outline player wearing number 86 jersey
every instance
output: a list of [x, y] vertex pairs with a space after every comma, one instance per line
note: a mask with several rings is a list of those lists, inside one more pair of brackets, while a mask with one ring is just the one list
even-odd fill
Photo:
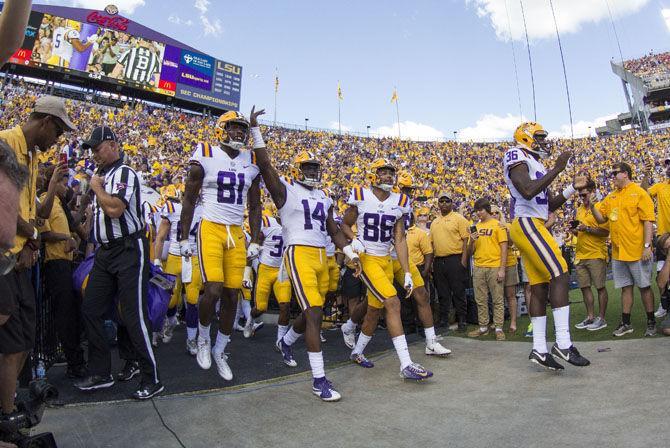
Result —
[[358, 240], [366, 250], [360, 256], [363, 271], [361, 276], [368, 289], [367, 297], [368, 305], [359, 337], [351, 355], [352, 361], [366, 368], [374, 367], [372, 363], [364, 357], [363, 351], [371, 339], [380, 317], [382, 308], [386, 308], [386, 320], [388, 329], [400, 361], [400, 376], [407, 379], [420, 380], [430, 377], [432, 373], [411, 361], [400, 316], [400, 303], [393, 282], [393, 265], [390, 253], [391, 247], [395, 246], [399, 262], [404, 272], [404, 280], [403, 284], [408, 296], [412, 293], [413, 283], [410, 271], [403, 216], [410, 213], [410, 200], [408, 195], [395, 193], [391, 191], [396, 181], [396, 168], [386, 159], [378, 159], [372, 162], [370, 176], [372, 183], [371, 188], [354, 187], [348, 200], [349, 207], [345, 212], [342, 229], [351, 238], [356, 238], [351, 227], [356, 224], [358, 231]]

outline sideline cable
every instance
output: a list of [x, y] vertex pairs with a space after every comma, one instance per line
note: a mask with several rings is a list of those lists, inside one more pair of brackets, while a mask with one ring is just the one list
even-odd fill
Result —
[[166, 423], [157, 407], [153, 398], [151, 398], [151, 402], [162, 424], [174, 437], [180, 445], [183, 448], [187, 448], [178, 436], [175, 431], [172, 430]]
[[531, 81], [532, 89], [533, 107], [534, 121], [537, 122], [537, 118], [536, 95], [535, 88], [533, 67], [530, 46], [524, 8], [523, 4], [523, 0], [519, 0], [520, 2], [521, 9], [524, 26], [526, 42], [527, 44], [528, 57], [530, 69]]
[[515, 49], [514, 40], [512, 36], [511, 22], [510, 17], [508, 5], [508, 0], [505, 0], [505, 5], [507, 17], [508, 25], [508, 31], [510, 38], [512, 49], [513, 63], [516, 83], [517, 97], [518, 97], [519, 115], [520, 120], [523, 120], [522, 103], [521, 99], [520, 86]]
[[571, 139], [571, 144], [574, 149], [574, 131], [572, 109], [569, 87], [566, 68], [564, 55], [557, 22], [553, 4], [553, 0], [549, 0], [556, 32], [562, 65], [564, 77], [567, 98], [569, 114], [570, 123]]

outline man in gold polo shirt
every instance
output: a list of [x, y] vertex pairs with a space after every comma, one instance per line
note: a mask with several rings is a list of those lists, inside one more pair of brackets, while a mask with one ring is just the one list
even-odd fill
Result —
[[[663, 162], [665, 168], [666, 180], [653, 184], [653, 163], [647, 167], [647, 172], [640, 186], [646, 189], [652, 198], [657, 200], [657, 235], [660, 236], [670, 231], [670, 158], [667, 154]], [[668, 291], [666, 290], [661, 293], [661, 301], [654, 317], [661, 318], [667, 315], [667, 312], [670, 307], [670, 303], [668, 303]], [[665, 261], [662, 257], [661, 259], [657, 259], [657, 271], [661, 271]], [[657, 248], [658, 253], [663, 251]]]
[[596, 206], [594, 194], [590, 199], [590, 210], [597, 222], [601, 224], [609, 222], [612, 245], [612, 263], [615, 288], [622, 288], [622, 321], [613, 334], [617, 338], [634, 331], [630, 319], [633, 301], [633, 286], [638, 287], [647, 314], [647, 328], [644, 336], [653, 336], [657, 333], [653, 308], [653, 293], [650, 287], [653, 267], [651, 242], [653, 237], [654, 207], [650, 196], [643, 188], [632, 182], [632, 169], [626, 162], [620, 162], [613, 165], [611, 173], [615, 190]]
[[[575, 225], [572, 230], [577, 239], [574, 263], [578, 282], [581, 289], [588, 316], [576, 325], [575, 328], [596, 331], [607, 327], [605, 317], [608, 300], [606, 285], [607, 251], [606, 242], [609, 231], [609, 224], [598, 224], [590, 210], [590, 197], [594, 192], [596, 186], [594, 180], [589, 180], [584, 188], [578, 191], [581, 203], [576, 210]], [[595, 318], [594, 305], [594, 297], [591, 289], [593, 285], [597, 290], [599, 305], [599, 315]]]
[[443, 192], [438, 195], [438, 206], [440, 215], [431, 222], [430, 234], [434, 252], [433, 275], [434, 282], [439, 296], [441, 325], [448, 327], [449, 312], [451, 307], [452, 299], [456, 312], [459, 332], [465, 332], [466, 324], [467, 308], [465, 294], [465, 289], [467, 277], [467, 242], [469, 237], [468, 222], [461, 214], [453, 211], [453, 202], [449, 193]]
[[[429, 281], [433, 260], [433, 250], [431, 240], [428, 232], [416, 226], [414, 215], [410, 215], [410, 226], [407, 232], [406, 238], [410, 263], [416, 266], [424, 280], [428, 303], [430, 303], [430, 285]], [[416, 327], [416, 320], [417, 314], [415, 297], [412, 295], [401, 302], [401, 316], [404, 324], [407, 328], [406, 333], [411, 333]]]
[[474, 205], [474, 210], [479, 220], [472, 230], [468, 247], [468, 254], [474, 255], [473, 283], [478, 312], [479, 328], [467, 333], [471, 337], [479, 337], [489, 334], [489, 316], [488, 297], [491, 294], [493, 305], [493, 318], [496, 340], [501, 341], [506, 339], [503, 331], [504, 317], [504, 283], [506, 275], [508, 240], [507, 232], [504, 226], [492, 216], [489, 198], [479, 198]]
[[36, 213], [36, 183], [38, 175], [38, 151], [46, 152], [64, 132], [76, 129], [68, 117], [62, 100], [51, 96], [45, 96], [38, 99], [26, 122], [13, 128], [0, 132], [0, 137], [14, 150], [19, 164], [28, 167], [28, 181], [20, 193], [19, 202], [19, 216], [17, 220], [17, 233], [13, 247], [6, 256], [16, 256], [16, 267], [7, 274], [0, 276], [0, 297], [14, 302], [14, 307], [7, 322], [0, 327], [0, 370], [0, 402], [3, 414], [11, 414], [14, 410], [14, 396], [18, 374], [21, 370], [29, 352], [34, 347], [36, 318], [34, 292], [30, 276], [30, 269], [37, 259], [39, 233], [35, 225]]
[[83, 329], [81, 317], [81, 303], [74, 291], [72, 280], [72, 271], [73, 251], [79, 246], [72, 234], [78, 230], [85, 237], [84, 229], [77, 229], [82, 225], [75, 222], [69, 210], [65, 209], [68, 178], [67, 171], [63, 174], [59, 167], [51, 166], [44, 172], [44, 179], [51, 179], [47, 190], [40, 195], [40, 201], [42, 205], [51, 204], [50, 212], [40, 229], [41, 240], [45, 243], [44, 273], [46, 289], [55, 307], [55, 321], [58, 338], [62, 345], [67, 362], [67, 377], [72, 378], [83, 378], [86, 374], [83, 352], [80, 346], [80, 336]]

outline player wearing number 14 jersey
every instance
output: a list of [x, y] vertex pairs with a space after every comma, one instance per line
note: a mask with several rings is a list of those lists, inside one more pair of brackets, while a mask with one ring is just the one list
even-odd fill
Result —
[[[217, 122], [216, 129], [221, 145], [199, 143], [189, 162], [190, 166], [183, 201], [181, 217], [182, 236], [189, 235], [197, 196], [202, 190], [203, 215], [198, 231], [198, 255], [204, 293], [199, 305], [198, 345], [196, 359], [201, 368], [210, 369], [212, 354], [220, 376], [226, 380], [231, 380], [233, 375], [224, 352], [232, 331], [239, 291], [241, 289], [247, 258], [256, 258], [260, 249], [258, 243], [261, 218], [259, 169], [255, 162], [254, 153], [244, 149], [249, 133], [249, 123], [240, 113], [230, 111], [222, 115]], [[219, 329], [214, 347], [210, 349], [210, 325], [219, 298], [221, 302], [219, 318]], [[251, 242], [247, 250], [243, 229], [244, 214], [248, 201]], [[191, 251], [186, 238], [179, 242], [181, 256], [191, 256]]]
[[285, 363], [291, 366], [297, 365], [293, 358], [291, 345], [304, 333], [313, 379], [312, 392], [324, 401], [336, 401], [342, 398], [325, 376], [320, 336], [323, 308], [329, 282], [329, 275], [326, 253], [327, 235], [360, 270], [359, 259], [333, 218], [333, 202], [320, 187], [321, 177], [321, 163], [313, 154], [303, 151], [295, 158], [292, 170], [292, 179], [281, 179], [270, 161], [257, 121], [263, 110], [256, 112], [252, 108], [251, 119], [251, 132], [259, 167], [266, 186], [278, 210], [282, 225], [283, 241], [285, 246], [284, 267], [287, 271], [297, 298], [303, 312], [295, 321], [293, 325], [278, 343]]
[[372, 188], [354, 187], [348, 200], [349, 207], [345, 212], [343, 219], [343, 228], [348, 237], [355, 238], [351, 227], [356, 224], [358, 231], [357, 244], [364, 246], [364, 253], [360, 254], [362, 269], [362, 278], [368, 289], [367, 295], [368, 307], [359, 337], [351, 355], [352, 360], [363, 367], [373, 367], [372, 363], [364, 357], [363, 351], [372, 337], [380, 316], [382, 308], [386, 308], [386, 323], [400, 361], [400, 375], [405, 379], [421, 380], [431, 377], [433, 373], [411, 361], [402, 325], [400, 313], [401, 305], [394, 286], [393, 263], [390, 255], [391, 249], [394, 245], [404, 274], [403, 284], [409, 298], [414, 287], [408, 259], [408, 252], [405, 237], [404, 215], [411, 213], [410, 200], [407, 195], [391, 192], [396, 180], [396, 168], [385, 159], [376, 159], [371, 166]]
[[[544, 225], [550, 211], [558, 209], [576, 190], [586, 186], [586, 179], [583, 175], [575, 177], [573, 184], [557, 195], [552, 195], [548, 187], [565, 168], [571, 155], [570, 150], [560, 154], [553, 169], [547, 171], [539, 159], [549, 155], [546, 139], [547, 133], [540, 124], [532, 122], [520, 124], [514, 135], [517, 145], [506, 152], [503, 159], [504, 176], [512, 197], [511, 204], [513, 220], [510, 232], [513, 241], [519, 250], [527, 272], [532, 293], [529, 308], [533, 330], [533, 348], [529, 356], [530, 361], [552, 370], [561, 370], [565, 368], [553, 358], [562, 359], [574, 365], [585, 366], [590, 364], [572, 344], [569, 329], [569, 277], [567, 265], [556, 242]], [[556, 335], [556, 342], [548, 354], [546, 339], [546, 301], [551, 301]]]

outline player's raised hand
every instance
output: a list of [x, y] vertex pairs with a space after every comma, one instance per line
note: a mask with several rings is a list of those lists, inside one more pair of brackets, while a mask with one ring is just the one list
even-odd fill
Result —
[[556, 164], [555, 166], [561, 170], [561, 171], [565, 169], [567, 165], [573, 154], [572, 151], [568, 150], [563, 152], [557, 157]]
[[265, 114], [265, 110], [263, 109], [256, 111], [255, 110], [255, 105], [253, 105], [250, 114], [250, 127], [257, 127], [258, 125], [258, 116]]

